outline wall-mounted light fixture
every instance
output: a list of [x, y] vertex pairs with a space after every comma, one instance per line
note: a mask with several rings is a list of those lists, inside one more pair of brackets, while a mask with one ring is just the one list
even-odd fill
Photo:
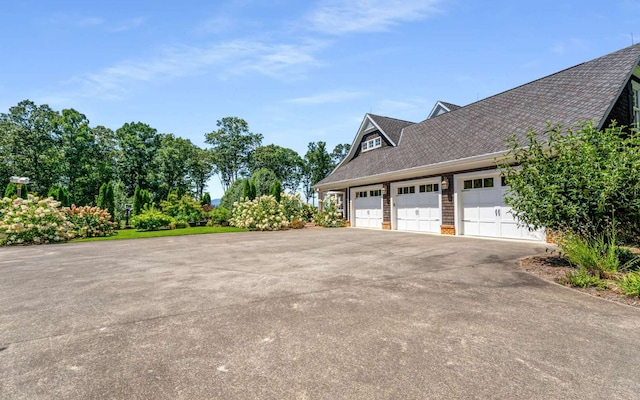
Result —
[[449, 180], [447, 177], [443, 178], [441, 185], [442, 190], [448, 190], [449, 186]]
[[381, 190], [381, 194], [384, 195], [387, 193], [386, 186], [387, 185], [383, 185]]

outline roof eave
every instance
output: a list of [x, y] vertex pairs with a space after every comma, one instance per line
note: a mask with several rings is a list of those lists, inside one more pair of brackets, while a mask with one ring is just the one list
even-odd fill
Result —
[[502, 157], [508, 153], [508, 149], [502, 151], [476, 156], [433, 164], [399, 170], [358, 178], [326, 183], [327, 184], [319, 183], [313, 186], [315, 189], [323, 191], [383, 182], [408, 179], [426, 175], [434, 175], [456, 171], [493, 166], [497, 166], [496, 159]]

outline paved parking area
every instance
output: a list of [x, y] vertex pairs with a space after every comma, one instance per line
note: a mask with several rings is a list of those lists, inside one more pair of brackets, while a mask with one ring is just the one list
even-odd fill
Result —
[[517, 269], [517, 258], [543, 252], [546, 245], [351, 229], [308, 229], [300, 231], [255, 232], [0, 249], [0, 368], [0, 398], [5, 399], [537, 399], [631, 399], [640, 394], [640, 310], [578, 293], [540, 280]]

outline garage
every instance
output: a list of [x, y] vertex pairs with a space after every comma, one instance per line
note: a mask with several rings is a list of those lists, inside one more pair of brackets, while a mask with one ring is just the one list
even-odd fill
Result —
[[504, 201], [504, 196], [509, 188], [504, 178], [497, 173], [486, 175], [459, 176], [457, 180], [460, 196], [460, 222], [461, 234], [465, 235], [534, 240], [544, 240], [544, 231], [530, 231], [527, 226], [522, 226], [512, 214], [511, 209]]
[[354, 200], [354, 221], [356, 227], [371, 228], [381, 229], [382, 227], [383, 216], [382, 205], [382, 189], [377, 187], [375, 188], [367, 187], [369, 188], [356, 188], [352, 189]]
[[439, 180], [430, 180], [432, 181], [412, 182], [405, 182], [392, 185], [395, 222], [394, 229], [404, 231], [409, 231], [439, 233], [441, 222], [440, 189]]

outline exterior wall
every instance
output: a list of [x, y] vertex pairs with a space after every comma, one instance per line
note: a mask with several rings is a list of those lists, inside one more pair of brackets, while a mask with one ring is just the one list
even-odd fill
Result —
[[[481, 168], [458, 170], [443, 174], [435, 174], [418, 176], [406, 179], [376, 183], [375, 185], [382, 185], [384, 189], [383, 200], [383, 220], [381, 228], [386, 230], [391, 229], [391, 219], [392, 215], [391, 204], [391, 183], [401, 182], [439, 177], [443, 179], [448, 179], [449, 187], [445, 190], [441, 189], [441, 208], [442, 212], [441, 221], [441, 234], [455, 235], [455, 208], [454, 195], [455, 191], [454, 176], [456, 174], [489, 170], [494, 170], [498, 167], [496, 165]], [[350, 216], [351, 190], [354, 186], [345, 189], [347, 194], [345, 196], [348, 205], [345, 206], [350, 210], [347, 212], [348, 220]]]
[[448, 189], [445, 190], [441, 188], [441, 205], [442, 209], [441, 224], [441, 234], [455, 235], [455, 210], [454, 195], [455, 191], [454, 178], [453, 180], [454, 173], [442, 174], [442, 179], [448, 181], [449, 185]]
[[391, 200], [390, 183], [386, 181], [383, 185], [383, 223], [382, 228], [386, 230], [391, 230]]
[[629, 127], [633, 121], [631, 84], [630, 80], [625, 86], [620, 96], [613, 107], [611, 112], [605, 121], [603, 128], [607, 127], [615, 120], [618, 126], [623, 125]]

